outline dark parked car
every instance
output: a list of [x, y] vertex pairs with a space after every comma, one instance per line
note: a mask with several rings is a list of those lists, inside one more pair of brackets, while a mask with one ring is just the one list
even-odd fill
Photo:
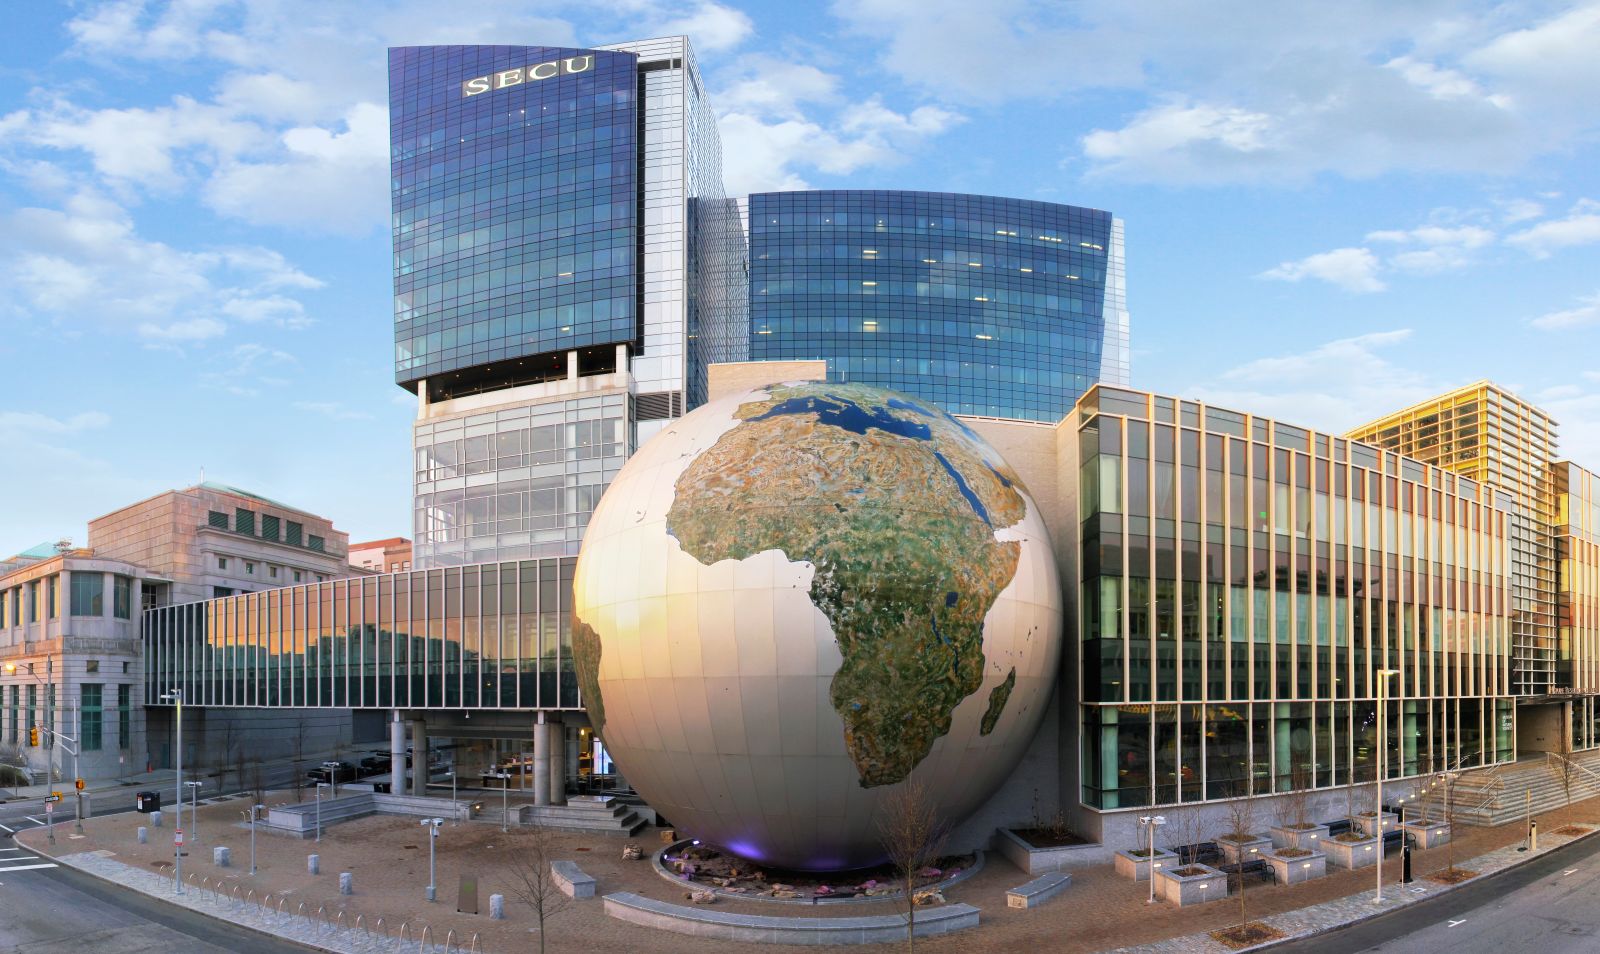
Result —
[[374, 754], [360, 760], [359, 769], [363, 776], [390, 772], [392, 767], [392, 757], [387, 754]]
[[[357, 768], [346, 762], [340, 762], [332, 773], [326, 767], [320, 766], [311, 770], [307, 774], [308, 778], [315, 782], [346, 782], [355, 781], [358, 777]], [[330, 779], [331, 773], [334, 777]]]

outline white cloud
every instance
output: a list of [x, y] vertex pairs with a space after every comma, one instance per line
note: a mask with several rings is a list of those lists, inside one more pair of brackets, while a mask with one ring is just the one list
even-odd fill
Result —
[[259, 225], [309, 226], [347, 234], [363, 234], [386, 219], [389, 206], [387, 167], [389, 127], [386, 107], [372, 103], [358, 103], [344, 118], [342, 131], [316, 126], [291, 128], [281, 135], [282, 153], [262, 160], [229, 162], [220, 164], [205, 187], [206, 203], [223, 214]]
[[718, 3], [701, 0], [693, 9], [681, 15], [655, 23], [652, 32], [656, 35], [687, 35], [698, 51], [720, 51], [738, 46], [755, 31], [749, 16], [741, 11]]
[[168, 344], [190, 343], [202, 341], [221, 336], [226, 332], [226, 324], [213, 318], [200, 317], [170, 323], [166, 325], [158, 325], [151, 323], [143, 323], [138, 328], [138, 333], [141, 337], [157, 343]]
[[57, 323], [105, 330], [130, 329], [151, 342], [199, 341], [222, 334], [230, 302], [235, 313], [276, 308], [285, 319], [286, 289], [311, 290], [322, 283], [297, 269], [276, 251], [250, 246], [187, 251], [140, 236], [126, 208], [91, 190], [74, 194], [60, 209], [26, 207], [0, 219], [0, 276], [12, 291], [11, 305]]
[[1218, 406], [1272, 416], [1284, 421], [1338, 433], [1447, 389], [1444, 385], [1423, 374], [1393, 363], [1384, 353], [1412, 339], [1411, 329], [1399, 329], [1326, 342], [1303, 352], [1252, 360], [1187, 388], [1183, 393]]
[[1369, 293], [1383, 290], [1386, 286], [1377, 276], [1379, 261], [1371, 251], [1365, 248], [1341, 248], [1327, 252], [1314, 254], [1299, 260], [1286, 262], [1261, 274], [1262, 278], [1295, 282], [1308, 278], [1328, 282], [1353, 293]]
[[1368, 233], [1367, 240], [1385, 242], [1419, 244], [1429, 246], [1459, 246], [1465, 248], [1478, 248], [1493, 243], [1495, 236], [1492, 231], [1478, 226], [1466, 226], [1452, 227], [1429, 225], [1407, 230], [1379, 230]]
[[292, 355], [284, 351], [257, 343], [245, 343], [236, 346], [226, 353], [212, 357], [199, 377], [202, 386], [242, 397], [257, 397], [265, 387], [283, 387], [289, 383], [288, 374], [297, 369], [298, 361]]
[[238, 320], [248, 323], [269, 323], [280, 327], [297, 330], [308, 327], [314, 322], [306, 315], [303, 303], [277, 294], [258, 298], [241, 297], [229, 300], [222, 305], [222, 312]]
[[739, 59], [724, 77], [722, 87], [716, 92], [715, 102], [720, 109], [736, 112], [745, 112], [790, 118], [803, 118], [800, 107], [802, 103], [830, 102], [836, 99], [839, 85], [838, 77], [810, 64], [795, 63], [764, 55], [749, 55]]
[[339, 402], [331, 401], [298, 401], [293, 405], [298, 409], [323, 416], [333, 420], [341, 421], [370, 419], [372, 415], [367, 412], [348, 408]]
[[[1600, 325], [1600, 291], [1579, 299], [1579, 304], [1572, 308], [1550, 312], [1532, 319], [1530, 323], [1535, 327], [1549, 331], [1556, 331]], [[1595, 462], [1600, 466], [1600, 461]]]
[[1505, 223], [1510, 224], [1537, 218], [1544, 214], [1544, 207], [1541, 203], [1528, 199], [1497, 200], [1496, 204], [1501, 208], [1501, 218]]
[[1565, 218], [1544, 221], [1506, 237], [1506, 243], [1521, 248], [1537, 258], [1547, 258], [1555, 251], [1569, 247], [1600, 242], [1600, 202], [1581, 198], [1571, 209]]
[[135, 185], [164, 191], [177, 188], [196, 171], [184, 167], [191, 162], [197, 169], [228, 159], [264, 143], [268, 137], [257, 124], [239, 118], [228, 109], [200, 103], [186, 96], [177, 96], [170, 105], [151, 109], [129, 108], [84, 109], [62, 99], [32, 112], [28, 123], [18, 134], [32, 143], [60, 150], [81, 150], [89, 155], [97, 173], [117, 185]]
[[97, 411], [81, 412], [64, 419], [37, 412], [13, 411], [0, 411], [0, 435], [7, 444], [24, 435], [66, 435], [104, 428], [111, 423], [111, 416]]

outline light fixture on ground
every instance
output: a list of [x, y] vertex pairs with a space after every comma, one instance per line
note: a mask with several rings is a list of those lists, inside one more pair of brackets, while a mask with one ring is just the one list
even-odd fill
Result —
[[249, 873], [253, 876], [257, 873], [256, 854], [256, 830], [260, 812], [267, 807], [262, 804], [255, 804], [247, 811], [241, 811], [241, 815], [246, 817], [250, 826], [251, 839], [250, 844], [250, 866]]
[[330, 793], [331, 797], [337, 797], [337, 778], [341, 763], [337, 761], [323, 761], [321, 766], [327, 774], [331, 789]]
[[436, 869], [435, 865], [436, 851], [436, 842], [439, 835], [439, 830], [444, 820], [440, 818], [422, 819], [419, 823], [424, 827], [429, 828], [430, 846], [430, 874], [429, 883], [426, 890], [426, 899], [430, 902], [436, 901]]
[[[192, 780], [184, 783], [185, 788], [189, 789], [191, 810], [191, 826], [189, 830], [190, 839], [198, 844], [198, 821], [197, 817], [198, 801], [198, 791], [204, 785], [203, 781]], [[180, 802], [178, 809], [178, 821], [181, 828], [183, 804]]]

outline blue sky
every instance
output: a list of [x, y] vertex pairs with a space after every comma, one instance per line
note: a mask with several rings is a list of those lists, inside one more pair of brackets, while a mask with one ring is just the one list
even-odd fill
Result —
[[82, 543], [86, 519], [205, 474], [330, 516], [355, 538], [409, 534], [409, 396], [392, 384], [384, 54], [388, 45], [473, 42], [587, 45], [679, 32], [691, 35], [721, 119], [730, 191], [793, 187], [902, 188], [1005, 194], [1107, 208], [1126, 220], [1134, 384], [1338, 430], [1455, 385], [1489, 377], [1540, 403], [1561, 419], [1564, 451], [1600, 468], [1600, 2], [1026, 2], [1022, 0], [860, 0], [839, 4], [618, 2], [353, 3], [119, 0], [11, 5], [0, 41], [0, 441], [0, 553], [67, 534]]

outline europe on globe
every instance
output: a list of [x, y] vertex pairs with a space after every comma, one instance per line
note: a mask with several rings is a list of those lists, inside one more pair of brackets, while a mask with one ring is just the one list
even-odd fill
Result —
[[948, 823], [969, 815], [1012, 771], [1043, 716], [1060, 652], [1061, 608], [1052, 548], [1037, 507], [1008, 465], [968, 424], [911, 397], [863, 385], [797, 381], [709, 402], [653, 438], [622, 468], [596, 509], [584, 539], [574, 582], [574, 656], [587, 710], [621, 771], [646, 801], [681, 830], [768, 865], [824, 871], [873, 864], [883, 859], [874, 812], [894, 785], [915, 775]]

